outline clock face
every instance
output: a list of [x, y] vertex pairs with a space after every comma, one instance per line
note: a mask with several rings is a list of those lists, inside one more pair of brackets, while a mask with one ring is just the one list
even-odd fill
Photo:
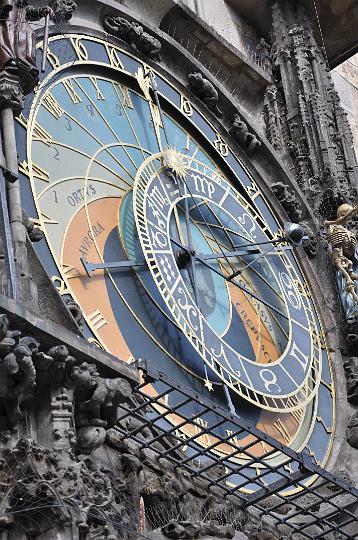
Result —
[[[281, 241], [282, 227], [257, 185], [227, 143], [185, 96], [157, 74], [156, 78], [162, 102], [163, 115], [151, 101], [149, 67], [112, 44], [93, 37], [76, 35], [66, 39], [66, 49], [62, 37], [51, 38], [46, 73], [30, 110], [19, 118], [18, 135], [24, 141], [21, 160], [23, 198], [29, 215], [42, 227], [46, 238], [34, 247], [61, 296], [73, 298], [82, 308], [86, 322], [82, 333], [89, 341], [128, 362], [145, 358], [152, 366], [246, 420], [279, 441], [299, 451], [305, 449], [321, 466], [328, 459], [334, 428], [334, 392], [330, 364], [314, 302], [294, 252]], [[197, 443], [203, 446], [211, 446], [217, 435], [228, 438], [233, 429], [229, 422]], [[238, 462], [244, 459], [223, 443], [214, 451]], [[261, 457], [269, 450], [263, 441], [252, 446], [253, 455]], [[197, 423], [176, 430], [183, 439], [195, 433]], [[61, 54], [71, 46], [76, 59], [69, 64]], [[237, 446], [254, 439], [246, 432], [234, 440]], [[147, 387], [152, 396], [162, 394], [159, 382]], [[169, 415], [165, 422], [171, 430], [182, 420]], [[248, 475], [257, 475], [257, 464], [247, 467]], [[268, 459], [277, 464], [283, 459], [278, 452]], [[188, 403], [186, 415], [195, 415]], [[200, 418], [203, 427], [209, 419]], [[166, 396], [160, 399], [171, 406]]]

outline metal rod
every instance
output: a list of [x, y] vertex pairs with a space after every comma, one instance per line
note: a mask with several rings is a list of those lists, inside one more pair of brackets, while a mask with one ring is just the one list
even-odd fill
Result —
[[80, 260], [87, 274], [90, 279], [92, 277], [94, 272], [99, 269], [115, 269], [130, 268], [136, 266], [146, 266], [146, 263], [143, 261], [138, 261], [132, 260], [112, 262], [98, 263], [94, 263], [88, 262], [81, 256]]
[[[9, 107], [1, 110], [1, 124], [3, 140], [3, 149], [7, 166], [7, 170], [13, 179], [17, 178], [15, 181], [6, 183], [8, 198], [8, 205], [9, 215], [14, 251], [17, 273], [17, 277], [24, 277], [28, 276], [27, 250], [26, 244], [27, 238], [27, 232], [23, 222], [21, 198], [20, 187], [20, 181], [18, 178], [18, 159], [13, 108]], [[17, 301], [25, 299], [21, 295], [23, 290], [18, 286], [17, 290], [18, 294]]]
[[4, 265], [7, 278], [7, 286], [8, 288], [7, 293], [10, 298], [17, 300], [17, 288], [16, 271], [13, 246], [7, 201], [6, 184], [3, 169], [0, 167], [0, 229], [3, 242]]
[[47, 14], [45, 18], [44, 32], [43, 45], [43, 51], [41, 68], [41, 72], [45, 74], [46, 68], [46, 62], [47, 54], [49, 39], [50, 16], [50, 14]]

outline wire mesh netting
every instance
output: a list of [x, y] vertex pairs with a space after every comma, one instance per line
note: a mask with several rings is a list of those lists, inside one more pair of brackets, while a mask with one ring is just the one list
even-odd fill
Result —
[[[283, 534], [299, 533], [305, 539], [358, 538], [358, 490], [350, 485], [346, 480], [333, 475], [316, 464], [308, 454], [294, 451], [252, 426], [241, 418], [231, 414], [160, 372], [153, 372], [143, 365], [145, 378], [138, 391], [144, 400], [134, 409], [123, 407], [122, 415], [116, 428], [121, 438], [134, 440], [141, 449], [150, 448], [155, 454], [157, 460], [164, 458], [170, 461], [175, 470], [185, 470], [192, 481], [199, 480], [204, 482], [207, 490], [213, 489], [218, 490], [223, 500], [235, 498], [241, 508], [254, 513], [258, 520], [268, 520]], [[147, 519], [153, 526], [159, 526], [173, 519], [180, 519], [181, 509], [163, 502], [161, 507], [146, 508]], [[125, 421], [134, 418], [138, 420], [136, 427], [129, 429]], [[151, 389], [153, 382], [163, 390], [154, 397]], [[148, 428], [145, 439], [141, 436], [144, 418]], [[224, 506], [222, 520], [226, 523], [226, 511]], [[244, 438], [246, 442], [242, 444], [237, 443]], [[230, 431], [224, 428], [230, 424]], [[221, 435], [223, 428], [227, 435]], [[177, 404], [169, 406], [169, 402]]]

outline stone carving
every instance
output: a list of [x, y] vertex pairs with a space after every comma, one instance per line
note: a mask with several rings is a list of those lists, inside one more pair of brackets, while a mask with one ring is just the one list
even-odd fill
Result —
[[32, 338], [22, 337], [19, 331], [11, 331], [9, 328], [9, 322], [6, 315], [0, 315], [0, 417], [1, 431], [7, 431], [13, 428], [22, 415], [21, 408], [20, 408], [23, 401], [31, 397], [35, 385], [36, 373], [32, 358], [32, 354], [38, 350], [39, 343]]
[[358, 405], [358, 357], [352, 357], [344, 361], [344, 366], [347, 384], [347, 398], [349, 402], [355, 405]]
[[72, 297], [68, 297], [63, 299], [66, 306], [69, 311], [75, 320], [77, 324], [80, 328], [84, 323], [84, 319], [82, 311], [79, 305], [74, 301]]
[[10, 329], [7, 315], [0, 315], [0, 430], [9, 434], [22, 416], [21, 406], [25, 401], [29, 401], [34, 397], [37, 385], [45, 385], [54, 391], [52, 402], [52, 411], [53, 419], [57, 418], [57, 425], [53, 433], [55, 440], [67, 437], [72, 447], [75, 442], [77, 452], [89, 454], [103, 444], [108, 429], [114, 426], [117, 420], [119, 404], [131, 396], [131, 388], [128, 382], [121, 378], [110, 379], [100, 377], [95, 366], [86, 362], [79, 363], [70, 355], [66, 345], [57, 345], [44, 352], [40, 350], [41, 344], [30, 336], [23, 336], [20, 331]]
[[211, 82], [203, 77], [200, 72], [195, 72], [188, 75], [189, 89], [211, 110], [216, 114], [221, 115], [222, 113], [218, 107], [218, 93]]
[[317, 240], [317, 235], [313, 232], [311, 228], [306, 221], [300, 221], [300, 224], [304, 230], [305, 236], [302, 243], [303, 248], [309, 258], [313, 258], [317, 255], [318, 251]]
[[80, 365], [73, 367], [71, 378], [74, 385], [74, 393], [75, 421], [77, 433], [77, 452], [81, 453], [88, 454], [102, 445], [105, 439], [107, 429], [114, 426], [118, 417], [118, 405], [131, 395], [131, 388], [128, 382], [122, 378], [110, 379], [102, 379], [99, 375], [95, 365], [85, 362]]
[[22, 214], [23, 222], [31, 242], [39, 242], [44, 236], [44, 234], [40, 227], [35, 226], [33, 222], [30, 219], [24, 209], [22, 209]]
[[346, 290], [356, 305], [358, 305], [358, 296], [355, 283], [358, 279], [358, 275], [353, 268], [358, 262], [356, 258], [356, 251], [357, 241], [355, 236], [349, 229], [344, 226], [354, 215], [358, 213], [358, 207], [354, 208], [347, 204], [343, 204], [338, 207], [336, 220], [325, 221], [325, 226], [327, 229], [327, 236], [331, 249], [331, 260], [334, 267], [340, 274], [344, 281], [344, 290]]
[[302, 217], [302, 211], [300, 202], [297, 199], [293, 191], [285, 184], [281, 182], [278, 182], [271, 185], [271, 189], [277, 199], [278, 199], [291, 221], [295, 223], [299, 223]]
[[241, 120], [240, 115], [236, 114], [232, 125], [229, 130], [230, 133], [237, 142], [246, 150], [248, 154], [252, 154], [255, 150], [261, 146], [261, 143], [253, 133], [250, 133], [246, 123]]
[[281, 182], [278, 182], [271, 185], [271, 189], [276, 197], [280, 202], [286, 213], [292, 222], [300, 224], [305, 232], [305, 238], [303, 239], [302, 246], [309, 258], [314, 258], [317, 254], [317, 235], [312, 230], [307, 221], [301, 221], [303, 214], [301, 204], [297, 199], [293, 190], [291, 189], [285, 184]]
[[[17, 532], [20, 528], [33, 537], [43, 537], [44, 531], [48, 531], [45, 538], [68, 537], [73, 527], [78, 527], [79, 533], [87, 538], [120, 538], [124, 540], [133, 539], [134, 528], [131, 513], [132, 498], [126, 501], [120, 490], [122, 483], [117, 480], [109, 470], [97, 466], [91, 459], [81, 460], [77, 459], [70, 453], [57, 452], [40, 446], [30, 439], [20, 439], [13, 449], [2, 449], [0, 464], [0, 532], [6, 532], [11, 536], [18, 537]], [[120, 480], [126, 480], [122, 471]]]
[[355, 412], [350, 418], [347, 428], [346, 436], [348, 444], [354, 448], [358, 449], [358, 412]]
[[211, 522], [207, 523], [203, 522], [179, 521], [173, 521], [161, 528], [161, 531], [165, 537], [173, 539], [189, 539], [200, 538], [208, 536], [219, 538], [233, 538], [235, 535], [235, 530], [229, 525], [224, 526], [220, 525], [215, 522]]
[[158, 39], [145, 32], [141, 25], [134, 21], [130, 22], [122, 17], [106, 16], [103, 21], [104, 30], [129, 44], [132, 48], [148, 57], [149, 58], [155, 61], [160, 62], [161, 43]]
[[330, 187], [335, 192], [341, 192], [347, 201], [351, 201], [355, 196], [355, 188], [358, 182], [358, 171], [351, 130], [337, 93], [334, 88], [325, 52], [317, 43], [307, 14], [302, 6], [295, 8], [292, 2], [275, 2], [272, 8], [273, 17], [271, 58], [274, 68], [274, 83], [267, 89], [264, 100], [264, 116], [267, 137], [286, 162], [309, 201], [316, 206], [318, 201], [317, 193]]
[[51, 18], [54, 23], [61, 23], [68, 22], [72, 17], [73, 13], [77, 8], [77, 3], [73, 0], [50, 0], [49, 5], [52, 10]]

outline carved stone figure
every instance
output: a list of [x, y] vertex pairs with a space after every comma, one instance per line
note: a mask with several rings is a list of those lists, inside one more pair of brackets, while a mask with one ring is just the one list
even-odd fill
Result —
[[297, 223], [301, 220], [302, 216], [302, 211], [300, 203], [297, 199], [293, 191], [285, 184], [281, 182], [278, 182], [271, 185], [272, 191], [283, 207], [286, 213], [293, 223]]
[[351, 357], [344, 362], [344, 366], [347, 384], [347, 398], [349, 402], [355, 405], [358, 405], [358, 357]]
[[230, 133], [237, 142], [251, 155], [255, 150], [261, 146], [261, 143], [253, 133], [250, 133], [246, 123], [241, 120], [240, 115], [236, 114], [232, 125], [229, 130]]
[[347, 441], [352, 447], [358, 449], [358, 411], [351, 416], [351, 417], [348, 424], [347, 429], [346, 435]]
[[213, 111], [220, 115], [222, 114], [218, 107], [218, 93], [211, 82], [203, 77], [200, 72], [195, 72], [188, 75], [189, 87], [192, 92], [209, 108]]
[[354, 215], [358, 213], [358, 207], [354, 208], [347, 204], [343, 204], [338, 207], [336, 220], [329, 221], [325, 221], [325, 225], [327, 229], [327, 235], [331, 248], [331, 261], [336, 270], [340, 273], [344, 280], [345, 288], [356, 304], [358, 304], [358, 295], [356, 290], [355, 283], [358, 279], [358, 274], [356, 274], [353, 267], [356, 261], [356, 253], [357, 241], [355, 236], [349, 229], [344, 226]]
[[80, 327], [84, 324], [84, 320], [82, 311], [79, 305], [70, 297], [64, 299], [64, 302], [67, 308], [75, 320], [79, 327]]
[[35, 386], [36, 372], [32, 359], [32, 353], [38, 350], [39, 343], [32, 338], [21, 338], [21, 333], [17, 331], [10, 331], [7, 315], [0, 315], [0, 337], [2, 337], [0, 344], [0, 411], [0, 420], [2, 429], [8, 430], [15, 426], [17, 422], [22, 416], [21, 403], [30, 397]]
[[73, 13], [77, 8], [77, 3], [73, 0], [50, 0], [49, 5], [52, 10], [52, 14], [51, 18], [54, 23], [61, 23], [68, 22], [72, 17]]
[[311, 228], [306, 221], [299, 221], [300, 224], [304, 230], [305, 236], [302, 243], [303, 248], [309, 258], [313, 258], [317, 255], [318, 251], [317, 242], [317, 235], [313, 232]]
[[110, 379], [102, 379], [97, 372], [95, 365], [85, 362], [80, 365], [73, 368], [72, 373], [72, 381], [74, 385], [75, 421], [77, 432], [77, 452], [88, 454], [103, 444], [107, 429], [114, 426], [118, 417], [118, 405], [131, 395], [131, 388], [128, 382], [122, 378]]
[[104, 18], [103, 25], [105, 30], [109, 33], [129, 44], [132, 48], [143, 54], [151, 59], [159, 62], [160, 60], [161, 43], [158, 39], [145, 32], [141, 25], [133, 21], [131, 22], [121, 17], [108, 16]]
[[23, 222], [24, 224], [29, 237], [32, 242], [37, 242], [41, 240], [44, 236], [44, 234], [42, 230], [38, 227], [34, 225], [34, 224], [29, 218], [25, 210], [23, 208], [22, 210], [22, 214]]

